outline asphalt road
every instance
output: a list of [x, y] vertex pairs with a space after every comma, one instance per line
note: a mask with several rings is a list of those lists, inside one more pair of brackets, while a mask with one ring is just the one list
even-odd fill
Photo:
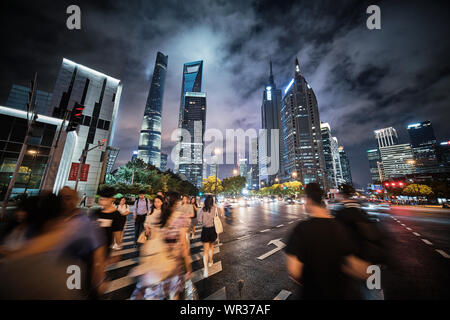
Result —
[[[193, 281], [198, 293], [199, 299], [249, 299], [253, 300], [280, 299], [296, 299], [297, 286], [288, 276], [285, 265], [285, 256], [283, 250], [276, 250], [285, 244], [293, 227], [302, 220], [308, 218], [303, 205], [295, 204], [290, 205], [275, 202], [254, 204], [244, 207], [236, 206], [231, 216], [224, 219], [224, 233], [220, 235], [220, 246], [215, 247], [214, 264], [209, 277], [202, 278], [201, 244], [199, 237], [191, 242], [191, 252], [194, 272]], [[385, 299], [430, 299], [449, 298], [450, 276], [448, 272], [450, 264], [450, 211], [422, 208], [393, 207], [389, 213], [369, 212], [379, 220], [391, 241], [390, 251], [394, 263], [381, 273]], [[134, 282], [126, 275], [136, 263], [137, 252], [130, 243], [124, 246], [124, 250], [115, 254], [116, 263], [108, 273], [114, 283], [104, 299], [128, 299], [134, 289]], [[127, 225], [126, 237], [133, 235], [133, 223], [130, 219]], [[131, 242], [131, 238], [124, 241]]]

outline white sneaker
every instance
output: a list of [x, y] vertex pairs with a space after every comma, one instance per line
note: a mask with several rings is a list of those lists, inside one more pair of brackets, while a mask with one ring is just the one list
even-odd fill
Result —
[[203, 277], [206, 278], [208, 277], [208, 268], [204, 268]]
[[213, 262], [210, 262], [208, 265], [208, 267], [212, 267], [213, 266]]

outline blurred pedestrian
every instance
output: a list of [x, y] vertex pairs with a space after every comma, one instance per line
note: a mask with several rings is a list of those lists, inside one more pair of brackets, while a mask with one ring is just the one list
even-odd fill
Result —
[[348, 296], [349, 275], [363, 279], [367, 278], [366, 270], [369, 264], [354, 256], [355, 250], [354, 245], [344, 227], [334, 219], [323, 203], [323, 191], [317, 183], [310, 183], [305, 187], [306, 199], [306, 211], [310, 214], [310, 219], [300, 222], [294, 229], [290, 236], [285, 250], [287, 254], [287, 266], [290, 277], [302, 286], [300, 295], [305, 299], [334, 299], [357, 298]]
[[122, 232], [121, 219], [121, 214], [117, 209], [115, 205], [115, 199], [114, 197], [115, 193], [115, 189], [110, 187], [104, 187], [99, 193], [99, 198], [98, 202], [101, 207], [100, 209], [96, 210], [93, 214], [94, 219], [97, 221], [99, 226], [103, 231], [104, 236], [106, 240], [106, 257], [108, 258], [113, 247], [113, 236], [115, 232]]
[[150, 210], [150, 205], [149, 201], [145, 196], [145, 190], [140, 190], [139, 193], [138, 199], [135, 201], [134, 206], [133, 217], [135, 221], [135, 247], [137, 247], [138, 243], [137, 241], [140, 235], [144, 230], [144, 224], [146, 217]]
[[[351, 237], [356, 246], [356, 250], [355, 255], [373, 265], [377, 264], [382, 265], [388, 264], [388, 255], [389, 249], [387, 233], [382, 230], [378, 223], [370, 219], [369, 215], [362, 209], [359, 201], [353, 198], [355, 191], [351, 185], [344, 184], [339, 187], [338, 199], [340, 200], [340, 204], [335, 211], [335, 218], [339, 221], [346, 227], [348, 233]], [[382, 289], [368, 289], [366, 283], [359, 281], [356, 285], [361, 286], [365, 299], [383, 300], [384, 295]]]
[[[7, 255], [0, 263], [0, 299], [80, 299], [85, 298], [82, 290], [71, 290], [68, 286], [68, 276], [67, 271], [69, 266], [80, 266], [78, 260], [60, 253], [61, 245], [67, 237], [72, 237], [77, 230], [68, 227], [64, 217], [61, 198], [53, 194], [45, 194], [40, 197], [32, 211], [28, 213], [28, 223], [31, 231], [30, 236], [25, 245]], [[84, 275], [84, 268], [80, 275]]]
[[203, 208], [198, 211], [198, 222], [202, 225], [201, 240], [203, 242], [204, 250], [203, 254], [204, 274], [203, 274], [205, 278], [208, 277], [209, 267], [212, 267], [213, 263], [214, 242], [216, 241], [217, 237], [215, 222], [215, 217], [218, 215], [219, 219], [223, 216], [221, 210], [214, 204], [214, 200], [212, 196], [208, 195], [205, 200]]
[[190, 278], [192, 272], [189, 242], [187, 242], [186, 235], [188, 231], [189, 223], [188, 217], [181, 211], [180, 196], [177, 192], [169, 192], [166, 198], [167, 202], [162, 207], [159, 227], [152, 229], [150, 239], [141, 247], [141, 264], [130, 272], [130, 276], [139, 276], [139, 281], [130, 299], [134, 300], [140, 299], [157, 300], [171, 299], [176, 300], [181, 299], [185, 286], [185, 281]]
[[80, 203], [80, 206], [85, 207], [86, 207], [86, 200], [87, 198], [86, 193], [83, 193]]
[[144, 225], [147, 237], [149, 237], [152, 229], [160, 227], [161, 217], [161, 213], [162, 207], [164, 203], [164, 198], [159, 195], [158, 195], [154, 197], [153, 204], [150, 211], [150, 212], [146, 217], [146, 219]]
[[117, 210], [120, 214], [118, 223], [121, 231], [116, 231], [114, 234], [115, 243], [113, 247], [113, 250], [122, 250], [122, 245], [124, 233], [127, 217], [131, 212], [130, 206], [126, 203], [126, 199], [127, 198], [124, 197], [120, 198], [119, 203], [116, 208], [117, 208]]
[[31, 196], [24, 199], [18, 203], [17, 208], [15, 212], [12, 220], [8, 221], [4, 231], [0, 237], [0, 255], [6, 255], [11, 252], [17, 250], [23, 246], [26, 242], [28, 240], [30, 231], [29, 226], [29, 222], [30, 216], [33, 212], [37, 206], [39, 201], [39, 197], [35, 196]]
[[199, 209], [196, 199], [195, 195], [193, 198], [192, 196], [190, 202], [193, 207], [193, 214], [191, 217], [191, 226], [190, 224], [191, 239], [194, 239], [196, 229], [196, 225], [198, 224], [197, 214]]

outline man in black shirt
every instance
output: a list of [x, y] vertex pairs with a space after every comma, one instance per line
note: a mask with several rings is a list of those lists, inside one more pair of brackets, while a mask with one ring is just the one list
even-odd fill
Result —
[[340, 223], [333, 218], [322, 202], [323, 191], [317, 183], [309, 183], [305, 189], [307, 198], [306, 209], [311, 216], [309, 220], [299, 223], [292, 232], [285, 250], [287, 254], [287, 264], [289, 275], [302, 286], [301, 295], [304, 299], [335, 299], [358, 298], [360, 296], [349, 295], [349, 276], [364, 279], [368, 276], [366, 272], [368, 265], [365, 261], [359, 259], [354, 256], [355, 246], [345, 229]]

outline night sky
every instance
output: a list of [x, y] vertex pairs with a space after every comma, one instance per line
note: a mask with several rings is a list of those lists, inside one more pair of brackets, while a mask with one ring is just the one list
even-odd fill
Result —
[[[261, 128], [260, 109], [264, 85], [268, 81], [269, 58], [272, 57], [275, 80], [278, 87], [284, 88], [293, 76], [295, 56], [299, 59], [302, 73], [316, 93], [321, 121], [330, 122], [333, 133], [349, 154], [354, 182], [361, 186], [370, 181], [366, 150], [376, 146], [373, 130], [389, 126], [396, 127], [401, 143], [408, 143], [407, 124], [431, 119], [438, 141], [450, 140], [450, 6], [433, 1], [341, 1], [169, 1], [3, 1], [1, 5], [1, 51], [0, 104], [5, 105], [12, 84], [28, 85], [34, 74], [38, 71], [38, 89], [52, 92], [63, 56], [123, 81], [123, 91], [113, 144], [121, 149], [118, 164], [126, 163], [137, 146], [140, 128], [157, 50], [169, 55], [163, 110], [163, 150], [169, 154], [175, 143], [170, 140], [172, 130], [177, 127], [183, 62], [204, 60], [204, 90], [207, 94], [207, 128], [216, 128], [224, 131], [228, 128]], [[81, 30], [67, 30], [66, 25], [66, 8], [73, 3], [80, 6], [82, 15]], [[381, 9], [381, 30], [368, 30], [366, 26], [366, 7], [377, 3]], [[232, 165], [220, 167], [219, 177], [231, 175]]]

